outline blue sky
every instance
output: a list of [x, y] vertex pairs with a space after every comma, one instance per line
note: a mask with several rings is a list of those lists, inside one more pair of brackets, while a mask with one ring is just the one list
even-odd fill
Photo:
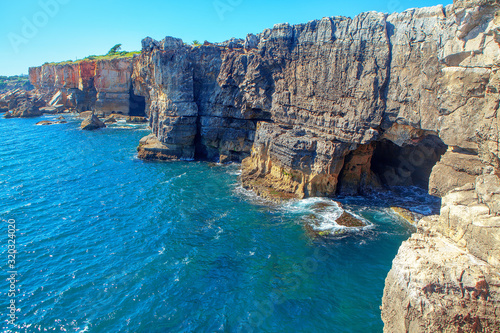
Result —
[[232, 37], [244, 38], [247, 33], [257, 33], [278, 23], [287, 22], [293, 24], [306, 22], [324, 17], [341, 15], [353, 17], [361, 12], [373, 10], [389, 13], [404, 10], [408, 8], [450, 4], [453, 0], [367, 0], [345, 1], [323, 0], [187, 0], [180, 1], [162, 0], [141, 1], [120, 0], [24, 0], [20, 1], [2, 1], [0, 8], [0, 75], [13, 75], [27, 73], [30, 66], [37, 66], [47, 62], [79, 59], [92, 54], [104, 54], [115, 44], [122, 43], [124, 51], [140, 50], [141, 39], [147, 36], [160, 40], [166, 36], [179, 37], [188, 42], [195, 40], [217, 42], [226, 40]]

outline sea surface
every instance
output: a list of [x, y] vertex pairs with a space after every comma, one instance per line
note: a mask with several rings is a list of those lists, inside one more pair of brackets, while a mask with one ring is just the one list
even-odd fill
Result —
[[[69, 117], [67, 125], [35, 126], [36, 121], [53, 119], [54, 116], [32, 119], [0, 119], [0, 240], [2, 276], [0, 288], [0, 315], [2, 332], [305, 332], [382, 332], [380, 308], [385, 278], [400, 244], [411, 235], [412, 228], [389, 210], [390, 205], [398, 204], [429, 215], [440, 203], [413, 187], [366, 198], [350, 197], [340, 199], [344, 208], [368, 221], [369, 226], [333, 237], [319, 237], [306, 226], [313, 214], [322, 229], [334, 227], [335, 208], [313, 211], [319, 202], [328, 203], [329, 199], [310, 199], [273, 205], [263, 201], [241, 187], [238, 180], [239, 165], [221, 165], [202, 162], [144, 162], [136, 158], [136, 147], [140, 138], [149, 133], [144, 125], [130, 126], [120, 123], [108, 128], [91, 132], [80, 131], [78, 119]], [[15, 221], [15, 263], [8, 262], [9, 222]], [[13, 299], [16, 306], [15, 326], [9, 324], [9, 304]], [[14, 293], [10, 290], [9, 271], [17, 271]]]

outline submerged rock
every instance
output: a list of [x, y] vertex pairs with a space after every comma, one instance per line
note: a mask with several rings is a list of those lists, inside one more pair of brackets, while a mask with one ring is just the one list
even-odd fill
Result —
[[127, 122], [132, 123], [144, 123], [148, 122], [147, 118], [145, 117], [131, 116], [127, 118]]
[[390, 207], [392, 211], [398, 215], [400, 217], [407, 222], [412, 225], [416, 225], [416, 223], [424, 216], [421, 214], [419, 214], [411, 211], [407, 209], [406, 208], [393, 206], [394, 207]]
[[44, 120], [46, 121], [41, 121], [36, 123], [36, 125], [51, 125], [55, 122]]
[[112, 116], [109, 117], [104, 120], [104, 123], [108, 124], [109, 123], [115, 123], [118, 121]]
[[[308, 216], [305, 226], [306, 230], [310, 233], [317, 236], [335, 236], [342, 235], [351, 230], [355, 230], [367, 226], [365, 222], [359, 218], [348, 212], [343, 208], [341, 203], [333, 201], [329, 202], [325, 201], [313, 203], [309, 208], [313, 213]], [[335, 213], [337, 213], [335, 220], [325, 220], [325, 218], [332, 219]], [[331, 225], [329, 228], [325, 228], [324, 223]]]
[[106, 124], [99, 119], [93, 112], [91, 115], [84, 120], [81, 124], [81, 129], [84, 130], [93, 130], [106, 127]]
[[148, 121], [146, 117], [134, 116], [129, 116], [121, 114], [113, 113], [106, 119], [109, 119], [110, 122], [116, 122], [119, 120], [125, 120], [125, 122], [130, 123], [145, 123]]
[[366, 226], [366, 224], [358, 218], [357, 218], [351, 214], [345, 211], [344, 211], [340, 217], [336, 220], [337, 224], [341, 225], [341, 226], [357, 228]]
[[68, 122], [64, 120], [53, 121], [49, 121], [45, 120], [47, 121], [41, 121], [36, 123], [36, 125], [49, 125], [60, 124], [64, 124]]
[[35, 93], [19, 89], [12, 91], [10, 91], [0, 96], [0, 105], [9, 110], [9, 114], [5, 114], [3, 118], [23, 117], [21, 118], [37, 117], [43, 115], [39, 108], [45, 106], [45, 102], [42, 97], [42, 96]]

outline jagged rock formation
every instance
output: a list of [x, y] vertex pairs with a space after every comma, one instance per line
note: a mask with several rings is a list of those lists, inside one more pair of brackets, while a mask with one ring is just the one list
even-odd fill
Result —
[[[143, 51], [135, 64], [133, 77], [136, 93], [146, 97], [146, 109], [153, 132], [162, 144], [165, 151], [164, 156], [180, 159], [206, 158], [217, 159], [223, 154], [233, 160], [240, 160], [248, 155], [252, 145], [257, 120], [270, 119], [269, 113], [262, 111], [270, 106], [271, 87], [266, 81], [271, 79], [259, 60], [248, 58], [242, 44], [233, 45], [235, 48], [207, 43], [199, 48], [186, 45], [179, 39], [168, 37], [159, 43], [147, 37], [143, 42]], [[258, 82], [249, 83], [245, 76], [261, 76]]]
[[133, 58], [116, 58], [114, 59], [92, 60], [85, 60], [71, 63], [53, 64], [46, 64], [39, 67], [33, 67], [29, 69], [30, 80], [38, 92], [45, 94], [49, 106], [61, 105], [67, 108], [75, 109], [79, 112], [92, 110], [101, 115], [108, 115], [112, 113], [118, 113], [126, 115], [144, 116], [144, 102], [142, 97], [133, 94], [131, 77]]
[[[497, 99], [496, 72], [492, 67], [496, 60], [497, 44], [484, 22], [471, 23], [476, 14], [466, 14], [460, 3], [454, 6], [410, 10], [399, 14], [364, 13], [354, 18], [333, 17], [294, 26], [280, 24], [257, 35], [250, 35], [244, 40], [234, 40], [215, 45], [207, 43], [200, 47], [185, 46], [181, 40], [169, 37], [160, 42], [148, 38], [143, 41], [142, 55], [135, 59], [133, 79], [136, 93], [145, 96], [151, 128], [169, 157], [186, 159], [199, 158], [216, 159], [221, 156], [237, 161], [251, 154], [243, 164], [243, 184], [261, 193], [278, 190], [289, 196], [330, 196], [339, 193], [363, 193], [380, 184], [427, 186], [430, 171], [449, 145], [477, 155], [480, 150], [495, 162], [495, 117]], [[392, 151], [392, 143], [404, 160], [384, 161], [383, 151]], [[460, 29], [470, 29], [472, 35], [458, 37]], [[489, 138], [478, 141], [477, 133]], [[478, 23], [476, 29], [469, 26]]]
[[45, 105], [45, 103], [42, 96], [34, 93], [19, 89], [17, 89], [0, 95], [0, 110], [6, 112], [4, 118], [21, 117], [25, 118], [41, 116], [43, 112], [39, 109]]
[[201, 159], [242, 161], [242, 184], [263, 196], [282, 199], [364, 193], [382, 185], [418, 185], [443, 198], [442, 214], [420, 220], [416, 234], [402, 246], [387, 279], [382, 310], [386, 332], [499, 332], [499, 239], [500, 148], [498, 111], [500, 100], [500, 5], [497, 0], [455, 0], [453, 5], [408, 10], [390, 15], [372, 12], [360, 14], [354, 18], [332, 17], [297, 25], [279, 24], [258, 34], [217, 44], [206, 43], [198, 47], [186, 45], [179, 39], [168, 37], [159, 42], [147, 37], [142, 41], [142, 53], [128, 64], [91, 62], [56, 66], [47, 65], [29, 70], [32, 81], [39, 91], [50, 90], [51, 105], [70, 105], [80, 110], [95, 110], [108, 114], [116, 109], [127, 110], [127, 93], [130, 101], [141, 104], [140, 96], [144, 97], [145, 109], [153, 134], [140, 141], [138, 156], [145, 159]]
[[485, 174], [476, 178], [475, 182], [453, 190], [443, 197], [441, 215], [424, 218], [418, 223], [418, 232], [401, 246], [386, 280], [383, 300], [382, 315], [385, 325], [384, 332], [500, 332], [500, 225], [499, 206], [500, 180], [495, 174]]
[[81, 125], [81, 129], [84, 130], [93, 130], [106, 127], [106, 124], [103, 122], [92, 112], [89, 116], [82, 121]]

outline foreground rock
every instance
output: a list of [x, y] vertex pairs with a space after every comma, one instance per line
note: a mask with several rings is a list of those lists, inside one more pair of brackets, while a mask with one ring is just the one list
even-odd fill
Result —
[[386, 280], [382, 309], [382, 317], [385, 324], [384, 332], [499, 332], [500, 326], [500, 199], [500, 179], [494, 174], [487, 173], [477, 177], [474, 183], [470, 183], [451, 191], [443, 197], [440, 216], [425, 217], [418, 224], [418, 232], [401, 246]]
[[93, 130], [106, 127], [106, 124], [99, 119], [93, 112], [92, 114], [82, 121], [81, 125], [81, 129], [84, 130]]

